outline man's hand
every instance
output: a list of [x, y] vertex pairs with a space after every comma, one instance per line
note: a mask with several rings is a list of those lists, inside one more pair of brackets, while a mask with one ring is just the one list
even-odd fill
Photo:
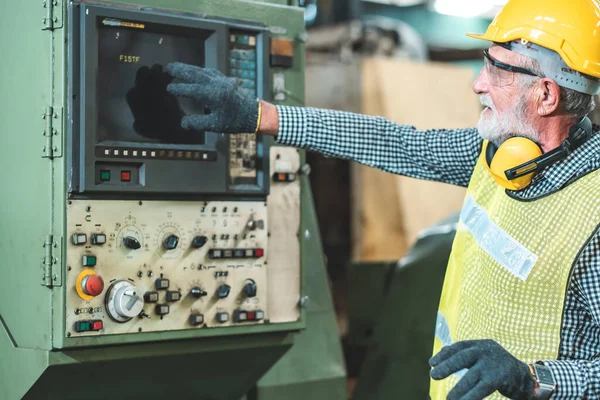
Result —
[[182, 81], [182, 83], [172, 83], [167, 86], [168, 92], [174, 95], [190, 98], [197, 101], [207, 109], [207, 114], [186, 115], [181, 121], [181, 125], [184, 129], [202, 131], [209, 131], [223, 133], [254, 133], [258, 130], [259, 102], [255, 97], [251, 96], [242, 88], [236, 79], [227, 77], [216, 70], [179, 63], [172, 63], [166, 66], [167, 73], [173, 77]]
[[466, 368], [469, 370], [450, 392], [447, 398], [451, 400], [482, 400], [497, 390], [503, 395], [511, 399], [529, 399], [534, 389], [534, 382], [527, 364], [518, 360], [496, 342], [491, 340], [476, 340], [474, 341], [463, 341], [445, 347], [429, 361], [433, 369], [430, 373], [431, 378], [438, 380], [443, 379], [454, 373]]

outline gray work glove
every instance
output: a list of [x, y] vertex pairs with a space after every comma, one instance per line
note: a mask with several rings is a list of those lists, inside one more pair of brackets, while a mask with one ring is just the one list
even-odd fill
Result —
[[223, 133], [255, 133], [257, 129], [259, 104], [257, 98], [251, 96], [241, 88], [238, 80], [227, 77], [216, 70], [179, 63], [172, 63], [167, 65], [166, 72], [173, 77], [182, 81], [182, 83], [170, 83], [167, 87], [167, 91], [174, 95], [194, 99], [206, 108], [209, 114], [186, 115], [182, 118], [181, 125], [185, 130], [208, 131]]
[[443, 379], [454, 373], [466, 368], [468, 371], [450, 392], [447, 397], [448, 400], [481, 400], [498, 390], [502, 395], [511, 399], [521, 400], [530, 399], [534, 389], [534, 382], [528, 365], [518, 360], [496, 342], [492, 340], [474, 340], [458, 342], [452, 345], [444, 347], [441, 351], [429, 360], [430, 365], [435, 368], [429, 372], [432, 378], [438, 380]]

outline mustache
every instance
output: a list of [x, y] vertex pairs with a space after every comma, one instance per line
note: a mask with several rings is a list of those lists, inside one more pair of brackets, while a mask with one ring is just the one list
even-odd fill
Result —
[[488, 94], [480, 94], [479, 96], [479, 100], [482, 105], [488, 107], [494, 111], [495, 111], [495, 108], [491, 99]]

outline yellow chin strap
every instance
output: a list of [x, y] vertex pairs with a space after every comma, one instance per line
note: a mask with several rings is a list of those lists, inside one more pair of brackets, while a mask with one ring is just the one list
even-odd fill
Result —
[[485, 158], [485, 166], [491, 174], [495, 181], [503, 187], [510, 190], [520, 190], [525, 188], [530, 185], [532, 179], [538, 169], [534, 166], [531, 173], [511, 180], [506, 177], [505, 171], [515, 167], [539, 157], [543, 154], [541, 148], [533, 141], [527, 138], [521, 137], [512, 137], [503, 142], [498, 148], [493, 144], [488, 141], [484, 141], [483, 153]]

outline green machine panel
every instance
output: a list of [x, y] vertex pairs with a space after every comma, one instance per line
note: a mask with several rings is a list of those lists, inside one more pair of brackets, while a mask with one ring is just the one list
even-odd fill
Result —
[[[212, 68], [237, 79], [249, 93], [277, 104], [301, 105], [304, 94], [304, 10], [283, 0], [255, 1], [219, 0], [162, 0], [97, 2], [51, 0], [2, 2], [0, 13], [15, 16], [2, 23], [0, 44], [6, 60], [0, 67], [1, 102], [0, 141], [5, 153], [0, 162], [3, 189], [0, 225], [6, 240], [0, 241], [3, 277], [0, 281], [0, 399], [114, 399], [127, 398], [270, 399], [301, 390], [317, 399], [345, 398], [345, 373], [307, 176], [303, 174], [304, 152], [276, 145], [271, 138], [248, 134], [224, 135], [217, 132], [181, 132], [178, 122], [183, 114], [209, 112], [201, 105], [168, 97], [165, 87], [172, 79], [163, 71], [167, 63], [176, 61]], [[288, 40], [294, 54], [283, 61], [270, 51], [272, 40]], [[295, 178], [284, 182], [272, 178], [280, 173]]]

